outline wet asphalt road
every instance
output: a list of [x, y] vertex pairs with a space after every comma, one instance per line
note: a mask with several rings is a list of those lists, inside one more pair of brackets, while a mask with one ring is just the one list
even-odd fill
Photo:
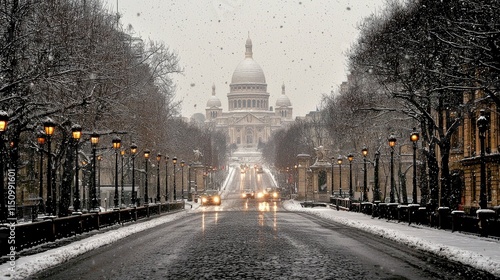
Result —
[[130, 236], [125, 239], [84, 254], [56, 267], [34, 275], [31, 279], [349, 279], [487, 279], [492, 276], [462, 265], [454, 263], [427, 253], [423, 253], [402, 245], [329, 221], [303, 213], [289, 212], [281, 208], [281, 202], [261, 202], [254, 199], [240, 199], [241, 190], [250, 186], [256, 190], [272, 184], [267, 175], [249, 172], [245, 174], [235, 173], [235, 178], [228, 187], [221, 206], [205, 206], [193, 211], [191, 215]]

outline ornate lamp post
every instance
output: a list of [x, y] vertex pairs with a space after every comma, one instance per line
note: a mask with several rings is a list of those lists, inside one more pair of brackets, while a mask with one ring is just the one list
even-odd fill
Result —
[[417, 187], [416, 176], [417, 178], [416, 171], [416, 155], [417, 143], [419, 139], [419, 134], [416, 130], [416, 128], [413, 128], [413, 130], [410, 136], [410, 139], [413, 143], [413, 177], [412, 181], [413, 185], [412, 196], [412, 203], [417, 203]]
[[331, 194], [333, 197], [334, 193], [334, 163], [335, 159], [332, 155], [331, 160]]
[[160, 203], [160, 166], [161, 156], [163, 156], [159, 153], [158, 152], [156, 157], [157, 163], [157, 192], [156, 199], [157, 203]]
[[137, 145], [133, 143], [132, 144], [130, 148], [132, 163], [132, 184], [131, 203], [134, 208], [136, 205], [136, 200], [135, 181], [135, 158], [137, 151]]
[[167, 155], [165, 159], [166, 164], [165, 167], [166, 172], [165, 173], [165, 184], [166, 182], [165, 189], [165, 202], [167, 203], [169, 198], [168, 191], [168, 166], [169, 156]]
[[339, 166], [339, 196], [342, 197], [342, 177], [341, 173], [342, 167], [341, 168], [342, 164], [342, 156], [339, 155], [337, 159], [337, 162]]
[[488, 120], [485, 115], [485, 109], [480, 110], [480, 115], [477, 121], [477, 126], [479, 131], [480, 145], [480, 196], [479, 201], [480, 199], [479, 205], [481, 209], [487, 209], [486, 184], [485, 149], [485, 143], [486, 133], [488, 126]]
[[43, 202], [43, 175], [42, 177], [43, 169], [43, 150], [42, 148], [45, 143], [46, 138], [44, 133], [40, 131], [37, 135], [37, 141], [39, 146], [40, 152], [39, 174], [39, 208], [38, 210], [39, 214], [42, 214]]
[[380, 201], [380, 197], [379, 178], [379, 164], [380, 152], [376, 150], [375, 154], [374, 173], [374, 188], [373, 201]]
[[176, 191], [176, 168], [177, 158], [174, 156], [172, 160], [173, 164], [173, 195], [173, 200], [175, 201], [177, 200]]
[[114, 208], [117, 209], [119, 208], [118, 202], [119, 204], [118, 184], [118, 152], [121, 146], [121, 139], [117, 137], [115, 137], [112, 141], [112, 146], [115, 151], [115, 180], [114, 204]]
[[183, 201], [184, 199], [184, 174], [183, 176], [184, 172], [184, 169], [185, 163], [183, 159], [181, 162], [181, 197]]
[[97, 183], [96, 172], [96, 149], [99, 142], [99, 138], [100, 136], [97, 132], [93, 132], [90, 139], [92, 148], [92, 181], [90, 198], [91, 202], [91, 207], [90, 205], [91, 210], [95, 211], [97, 207], [97, 188], [96, 181]]
[[144, 201], [145, 205], [148, 205], [149, 203], [148, 190], [148, 160], [150, 155], [150, 151], [151, 150], [147, 149], [144, 151], [145, 165], [145, 182], [144, 197]]
[[353, 157], [352, 153], [349, 153], [347, 157], [349, 162], [349, 198], [351, 199], [353, 198], [353, 194], [352, 177], [352, 160], [354, 159], [354, 155]]
[[6, 131], [9, 119], [8, 113], [0, 109], [0, 199], [1, 202], [0, 207], [0, 222], [4, 222], [7, 218], [6, 213], [7, 215], [5, 202], [4, 183], [5, 178], [4, 177], [4, 164], [3, 160], [4, 160], [3, 152], [4, 146], [3, 133]]
[[[292, 194], [296, 192], [297, 188], [297, 174], [298, 166], [296, 163], [294, 166], [294, 187], [292, 192], [290, 193]], [[333, 194], [333, 182], [332, 184], [332, 196]], [[333, 176], [332, 179], [333, 181]]]
[[390, 203], [394, 203], [395, 201], [394, 192], [395, 188], [394, 173], [394, 157], [393, 159], [394, 151], [394, 147], [396, 144], [396, 138], [395, 136], [391, 134], [388, 139], [388, 144], [389, 142], [391, 156], [390, 161], [390, 183], [391, 181], [390, 188]]
[[362, 201], [366, 202], [367, 200], [368, 202], [367, 191], [367, 162], [366, 157], [368, 154], [368, 150], [366, 146], [362, 148], [363, 162], [363, 171], [364, 169], [363, 176], [363, 188]]
[[52, 172], [51, 149], [51, 137], [54, 133], [56, 124], [52, 119], [48, 118], [43, 122], [47, 143], [47, 155], [48, 153], [47, 160], [47, 192], [46, 209], [48, 215], [54, 215], [53, 211], [55, 210], [55, 197], [53, 196], [52, 183]]
[[191, 191], [191, 169], [192, 163], [188, 164], [188, 186], [187, 186], [188, 200], [191, 196], [192, 198]]
[[125, 150], [121, 150], [120, 152], [121, 156], [121, 186], [120, 203], [120, 208], [124, 207], [125, 203], [124, 199], [124, 164]]
[[73, 207], [75, 212], [80, 212], [80, 201], [79, 180], [79, 165], [78, 148], [78, 144], [81, 137], [82, 127], [76, 124], [72, 126], [72, 136], [75, 142], [75, 183], [74, 198]]

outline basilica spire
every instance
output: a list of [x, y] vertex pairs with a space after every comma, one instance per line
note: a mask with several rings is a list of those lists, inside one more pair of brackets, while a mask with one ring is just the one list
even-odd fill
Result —
[[252, 50], [252, 42], [249, 35], [249, 31], [248, 33], [248, 37], [246, 41], [245, 47], [246, 47], [245, 57], [248, 58], [252, 58], [253, 53]]
[[212, 95], [215, 96], [215, 84], [213, 84], [212, 87]]

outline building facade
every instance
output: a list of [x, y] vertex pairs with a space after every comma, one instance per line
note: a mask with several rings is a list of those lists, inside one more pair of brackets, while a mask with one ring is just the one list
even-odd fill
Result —
[[259, 64], [253, 59], [252, 42], [250, 38], [247, 38], [245, 46], [245, 57], [238, 65], [233, 73], [227, 96], [228, 100], [228, 106], [227, 111], [224, 111], [220, 100], [216, 95], [216, 89], [214, 84], [212, 87], [212, 94], [207, 102], [206, 111], [206, 124], [211, 125], [218, 129], [225, 131], [227, 136], [227, 143], [236, 145], [239, 148], [258, 148], [260, 144], [265, 143], [270, 139], [272, 132], [285, 126], [293, 121], [293, 110], [291, 102], [285, 93], [285, 85], [282, 85], [282, 94], [277, 98], [274, 109], [269, 104], [270, 93], [268, 93], [266, 79], [263, 71]]

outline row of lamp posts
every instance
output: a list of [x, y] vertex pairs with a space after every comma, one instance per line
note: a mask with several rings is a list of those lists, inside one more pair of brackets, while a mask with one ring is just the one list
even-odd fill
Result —
[[[394, 149], [397, 139], [393, 134], [388, 137], [388, 142], [390, 149], [390, 201], [391, 203], [395, 202], [395, 198], [394, 194], [395, 190], [394, 171]], [[412, 199], [415, 204], [417, 200], [416, 166], [416, 156], [417, 142], [419, 139], [419, 134], [414, 127], [409, 139], [413, 142], [413, 186]], [[363, 147], [361, 152], [363, 157], [363, 188], [361, 198], [362, 201], [368, 201], [367, 189], [367, 161], [368, 149], [367, 147]], [[347, 156], [349, 163], [349, 198], [353, 198], [352, 173], [352, 162], [354, 158], [353, 154], [349, 153]], [[375, 159], [376, 161], [374, 165], [376, 167], [375, 176], [376, 186], [374, 189], [374, 201], [379, 200], [378, 177], [378, 164], [379, 152], [377, 151], [375, 155]], [[339, 196], [342, 197], [342, 167], [343, 157], [339, 155], [337, 159], [337, 163], [339, 166]], [[334, 182], [333, 178], [334, 166], [333, 162], [335, 157], [332, 157], [331, 174], [332, 178], [331, 183], [331, 192], [333, 195], [334, 189]]]

